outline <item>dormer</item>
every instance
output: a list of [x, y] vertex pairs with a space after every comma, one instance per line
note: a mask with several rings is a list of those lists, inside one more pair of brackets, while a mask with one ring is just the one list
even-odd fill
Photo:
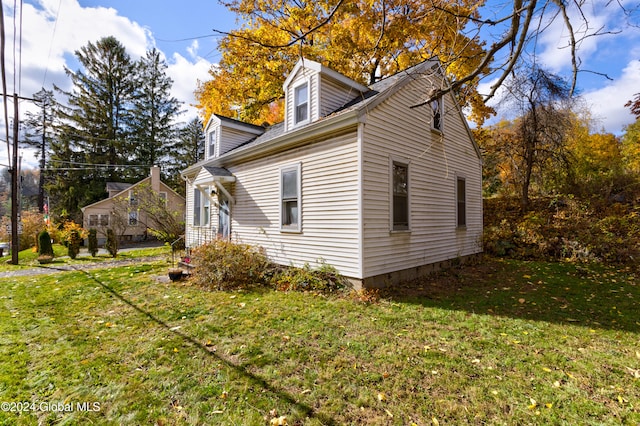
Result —
[[215, 114], [213, 114], [205, 127], [206, 142], [205, 140], [205, 158], [212, 158], [220, 156], [243, 144], [252, 140], [263, 133], [265, 129], [262, 127], [239, 121]]
[[317, 62], [302, 58], [297, 63], [283, 84], [283, 88], [285, 95], [285, 131], [289, 131], [317, 120], [333, 112], [367, 92], [369, 89], [345, 76], [326, 67]]

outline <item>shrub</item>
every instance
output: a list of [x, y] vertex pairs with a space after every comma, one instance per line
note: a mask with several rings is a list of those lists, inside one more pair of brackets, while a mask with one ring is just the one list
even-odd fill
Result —
[[116, 257], [118, 252], [118, 243], [117, 238], [114, 232], [111, 228], [108, 228], [106, 237], [105, 248], [112, 257]]
[[46, 230], [39, 233], [38, 238], [38, 250], [39, 255], [44, 256], [49, 256], [53, 257], [54, 253], [51, 241], [51, 236]]
[[196, 284], [210, 289], [227, 290], [242, 288], [265, 284], [270, 268], [270, 264], [262, 250], [245, 244], [236, 243], [225, 240], [214, 240], [191, 251], [191, 263], [194, 267], [193, 279]]
[[302, 268], [290, 267], [284, 269], [276, 273], [270, 281], [278, 291], [312, 291], [328, 293], [343, 289], [348, 286], [348, 281], [343, 277], [339, 273], [334, 267], [323, 263], [319, 268], [312, 269], [309, 264], [305, 264]]
[[76, 258], [79, 252], [83, 239], [87, 236], [87, 231], [73, 221], [66, 221], [59, 233], [60, 240], [67, 248], [69, 257], [72, 259]]
[[96, 256], [98, 252], [97, 230], [93, 228], [89, 230], [88, 237], [88, 250], [92, 257]]

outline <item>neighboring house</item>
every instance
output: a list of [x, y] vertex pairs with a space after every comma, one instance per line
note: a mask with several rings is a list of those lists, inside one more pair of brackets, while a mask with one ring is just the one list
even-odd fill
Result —
[[482, 222], [481, 155], [463, 115], [451, 93], [427, 105], [428, 92], [447, 83], [437, 60], [429, 60], [367, 88], [314, 61], [300, 59], [285, 81], [285, 121], [266, 129], [216, 115], [212, 116], [206, 125], [207, 143], [206, 159], [181, 172], [187, 183], [186, 246], [192, 248], [215, 238], [227, 238], [262, 247], [271, 260], [284, 265], [330, 264], [358, 285], [377, 287], [416, 277], [455, 260], [463, 260], [481, 252]]
[[150, 224], [145, 212], [139, 208], [136, 196], [136, 191], [146, 186], [150, 187], [152, 191], [166, 200], [168, 210], [179, 214], [180, 219], [184, 218], [185, 204], [185, 198], [178, 194], [160, 180], [160, 168], [154, 165], [150, 172], [150, 176], [134, 184], [108, 182], [106, 188], [109, 195], [107, 199], [102, 200], [82, 208], [83, 216], [83, 228], [88, 229], [95, 228], [98, 232], [99, 243], [102, 244], [106, 238], [106, 230], [110, 228], [120, 237], [121, 241], [141, 241], [147, 238], [147, 228]]

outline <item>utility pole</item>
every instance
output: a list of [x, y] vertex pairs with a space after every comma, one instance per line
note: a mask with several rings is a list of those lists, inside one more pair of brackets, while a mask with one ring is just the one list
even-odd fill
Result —
[[19, 178], [18, 147], [19, 120], [18, 111], [18, 96], [15, 92], [13, 96], [14, 104], [13, 142], [12, 159], [12, 167], [10, 171], [12, 179], [11, 202], [11, 233], [12, 237], [11, 244], [11, 249], [12, 255], [11, 264], [18, 265], [19, 243], [19, 237], [18, 233], [19, 225], [19, 208], [18, 204], [19, 200], [19, 186], [18, 182]]

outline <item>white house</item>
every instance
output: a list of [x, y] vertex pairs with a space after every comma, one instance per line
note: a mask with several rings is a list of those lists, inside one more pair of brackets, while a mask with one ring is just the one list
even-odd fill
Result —
[[447, 83], [437, 60], [430, 60], [366, 87], [314, 61], [301, 58], [285, 81], [285, 122], [264, 128], [215, 115], [206, 123], [207, 151], [205, 159], [181, 172], [187, 184], [186, 247], [195, 247], [214, 238], [227, 238], [263, 247], [270, 259], [283, 265], [330, 264], [358, 285], [378, 287], [418, 276], [455, 260], [464, 260], [481, 252], [482, 218], [481, 155], [459, 106], [450, 94], [434, 102], [425, 103], [429, 93]]

